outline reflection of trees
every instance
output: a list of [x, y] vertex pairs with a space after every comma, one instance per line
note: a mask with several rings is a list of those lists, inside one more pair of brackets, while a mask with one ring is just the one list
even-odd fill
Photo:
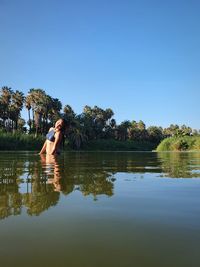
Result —
[[22, 201], [22, 197], [20, 193], [16, 193], [10, 192], [12, 193], [6, 192], [2, 193], [1, 191], [0, 196], [0, 219], [6, 218], [7, 217], [11, 215], [17, 215], [21, 214]]
[[94, 173], [96, 172], [91, 170], [90, 172], [87, 172], [87, 174], [81, 173], [81, 170], [74, 180], [72, 178], [69, 180], [73, 181], [75, 188], [81, 192], [84, 196], [91, 195], [93, 195], [94, 199], [95, 200], [96, 200], [98, 195], [102, 195], [103, 194], [108, 196], [112, 196], [113, 194], [113, 189], [114, 185], [113, 184], [114, 180], [112, 178], [112, 174], [106, 172], [101, 171], [103, 172]]
[[77, 190], [85, 196], [92, 195], [95, 201], [101, 195], [112, 196], [114, 193], [114, 188], [115, 174], [119, 172], [140, 173], [144, 173], [149, 172], [161, 174], [168, 177], [200, 177], [199, 173], [195, 172], [195, 167], [199, 172], [200, 160], [200, 154], [196, 153], [126, 153], [121, 152], [119, 153], [114, 152], [110, 153], [83, 153], [85, 152], [73, 153], [66, 153], [56, 158], [47, 158], [45, 155], [42, 159], [38, 155], [30, 154], [2, 154], [0, 157], [0, 218], [5, 218], [9, 216], [21, 214], [22, 207], [26, 207], [28, 215], [38, 215], [58, 203], [61, 194], [67, 195]]
[[[5, 153], [3, 163], [0, 156], [0, 218], [5, 218], [11, 215], [21, 214], [22, 208], [23, 206], [27, 208], [27, 213], [30, 215], [38, 215], [52, 206], [54, 206], [58, 203], [61, 192], [65, 195], [69, 194], [75, 190], [79, 190], [84, 195], [92, 194], [95, 199], [97, 195], [104, 194], [110, 196], [113, 194], [113, 182], [111, 178], [112, 175], [108, 172], [102, 169], [86, 169], [81, 165], [80, 158], [76, 158], [75, 162], [76, 162], [75, 166], [69, 166], [70, 162], [65, 162], [65, 157], [61, 156], [57, 158], [49, 158], [45, 156], [43, 159], [36, 155], [26, 154], [28, 155], [19, 154], [17, 158], [13, 153], [10, 159]], [[23, 192], [21, 192], [21, 187], [23, 184]]]
[[38, 215], [45, 210], [46, 210], [51, 206], [52, 206], [56, 205], [59, 199], [59, 193], [55, 192], [47, 192], [43, 190], [41, 191], [43, 192], [28, 193], [24, 194], [23, 197], [23, 203], [28, 209], [27, 208], [27, 213], [30, 215]]
[[124, 152], [116, 153], [117, 152], [109, 153], [88, 153], [79, 152], [75, 153], [66, 153], [63, 159], [65, 166], [65, 172], [63, 175], [66, 186], [73, 185], [74, 189], [80, 191], [84, 195], [93, 195], [95, 201], [99, 197], [97, 196], [103, 194], [109, 196], [113, 196], [114, 183], [115, 179], [114, 174], [118, 172], [137, 172], [141, 173], [146, 172], [146, 166], [150, 166], [149, 172], [159, 172], [159, 169], [155, 169], [157, 160], [156, 156], [149, 153], [122, 153]]
[[156, 153], [122, 152], [106, 152], [98, 153], [90, 152], [86, 153], [80, 152], [81, 153], [66, 153], [64, 156], [64, 161], [67, 166], [69, 166], [70, 170], [74, 170], [76, 174], [79, 173], [83, 173], [84, 175], [91, 171], [91, 172], [96, 173], [105, 172], [109, 173], [124, 172], [142, 172], [142, 173], [146, 172], [146, 166], [150, 167], [148, 172], [154, 172], [158, 169], [158, 172], [160, 172]]
[[[178, 153], [174, 152], [170, 153], [160, 152], [158, 154], [157, 152], [158, 158], [158, 159], [161, 163], [161, 165], [163, 172], [163, 176], [165, 176], [173, 178], [191, 178], [200, 177], [199, 167], [200, 163], [200, 154], [198, 153], [192, 153], [182, 152]], [[194, 171], [197, 170], [197, 172]]]
[[84, 195], [88, 195], [91, 194], [95, 197], [98, 195], [103, 194], [107, 194], [105, 195], [112, 196], [113, 194], [113, 184], [110, 179], [106, 179], [104, 175], [102, 175], [95, 178], [96, 177], [91, 177], [86, 183], [82, 183], [80, 186], [80, 190]]
[[27, 208], [27, 213], [30, 215], [38, 215], [45, 210], [46, 210], [50, 207], [56, 205], [59, 199], [59, 193], [55, 192], [54, 191], [52, 187], [52, 186], [47, 184], [46, 174], [43, 170], [42, 166], [38, 160], [38, 157], [37, 159], [32, 166], [31, 171], [31, 177], [29, 172], [30, 186], [30, 193], [27, 189], [27, 192], [23, 194], [23, 203]]
[[[67, 195], [75, 190], [80, 191], [85, 196], [90, 194], [94, 196], [95, 200], [97, 196], [102, 194], [110, 196], [114, 195], [113, 194], [113, 188], [112, 173], [111, 173], [100, 168], [96, 169], [96, 168], [84, 166], [85, 162], [87, 164], [88, 160], [87, 162], [81, 160], [85, 158], [79, 158], [78, 153], [74, 153], [75, 157], [71, 159], [67, 157], [57, 158], [55, 165], [62, 166], [61, 168], [54, 168], [54, 181], [56, 176], [62, 177], [59, 181], [60, 181], [60, 186], [63, 194]], [[57, 169], [57, 173], [55, 176], [55, 170]]]
[[[9, 158], [9, 153], [7, 157], [8, 159], [9, 160], [4, 160], [3, 163], [0, 168], [0, 219], [5, 218], [11, 215], [17, 215], [21, 213], [22, 201], [22, 197], [20, 193], [19, 192], [18, 178], [23, 174], [24, 168], [24, 162], [18, 162], [15, 158], [14, 160]], [[3, 153], [3, 160], [5, 156]]]
[[[37, 215], [51, 206], [56, 205], [59, 199], [59, 193], [55, 193], [51, 185], [47, 185], [43, 173], [40, 162], [38, 161], [38, 157], [29, 155], [24, 157], [16, 158], [15, 153], [13, 158], [9, 159], [8, 155], [3, 155], [4, 158], [3, 165], [0, 157], [0, 218], [5, 218], [11, 215], [16, 215], [21, 214], [22, 207], [25, 206], [29, 215]], [[26, 192], [20, 193], [20, 185], [27, 183]]]
[[56, 205], [59, 199], [59, 193], [55, 192], [54, 192], [52, 187], [46, 184], [46, 181], [40, 179], [40, 176], [37, 176], [31, 179], [31, 192], [27, 192], [23, 194], [23, 203], [27, 208], [27, 213], [30, 215], [38, 215], [45, 210], [46, 210], [50, 207]]

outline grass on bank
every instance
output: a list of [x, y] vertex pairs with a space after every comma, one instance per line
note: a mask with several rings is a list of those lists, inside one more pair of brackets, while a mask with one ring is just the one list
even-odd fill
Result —
[[199, 151], [200, 149], [200, 136], [185, 136], [183, 137], [172, 137], [164, 139], [158, 146], [156, 150], [157, 151], [159, 152], [164, 151]]
[[[133, 141], [129, 140], [125, 141], [119, 141], [111, 139], [98, 139], [100, 140], [96, 140], [90, 141], [84, 145], [81, 149], [82, 150], [95, 151], [151, 151], [156, 148], [156, 144], [151, 142], [143, 141]], [[20, 133], [7, 133], [0, 131], [0, 150], [28, 150], [32, 151], [36, 150], [40, 150], [42, 146], [45, 139], [45, 137], [41, 136], [36, 137], [33, 135], [24, 134]], [[68, 141], [66, 139], [65, 146], [65, 150], [73, 150], [70, 146]]]
[[151, 151], [156, 148], [157, 145], [155, 143], [144, 141], [131, 141], [133, 140], [120, 141], [112, 139], [100, 139], [98, 140], [94, 140], [89, 142], [82, 148], [83, 150], [94, 151]]
[[34, 135], [30, 135], [19, 133], [9, 133], [1, 132], [0, 130], [0, 150], [30, 150], [32, 151], [36, 150], [40, 150], [42, 146], [44, 141], [44, 137], [40, 136], [36, 137]]

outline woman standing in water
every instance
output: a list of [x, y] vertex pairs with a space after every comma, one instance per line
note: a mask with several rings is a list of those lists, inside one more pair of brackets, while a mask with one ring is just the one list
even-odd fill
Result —
[[61, 150], [61, 146], [63, 138], [63, 133], [65, 126], [65, 122], [63, 119], [59, 119], [55, 124], [55, 127], [50, 128], [48, 133], [46, 136], [46, 140], [39, 154], [43, 154], [45, 153], [48, 155], [56, 155], [60, 154]]

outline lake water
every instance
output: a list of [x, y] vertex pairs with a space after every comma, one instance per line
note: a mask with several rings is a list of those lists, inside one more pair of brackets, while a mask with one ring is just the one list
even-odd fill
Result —
[[41, 157], [34, 153], [22, 152], [18, 153], [10, 152], [0, 152], [0, 263], [2, 267], [12, 266], [21, 267], [26, 266], [49, 267], [53, 266], [64, 267], [147, 267], [200, 267], [200, 153], [153, 153], [131, 152], [80, 152], [82, 153], [68, 152], [56, 158], [48, 156]]

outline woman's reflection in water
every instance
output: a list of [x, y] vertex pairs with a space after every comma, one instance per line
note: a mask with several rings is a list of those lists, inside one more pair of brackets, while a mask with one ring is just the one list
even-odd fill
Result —
[[60, 192], [62, 191], [61, 184], [61, 177], [60, 168], [58, 160], [59, 155], [54, 155], [42, 154], [40, 155], [41, 159], [41, 162], [44, 170], [47, 176], [47, 184], [52, 184], [55, 192]]

